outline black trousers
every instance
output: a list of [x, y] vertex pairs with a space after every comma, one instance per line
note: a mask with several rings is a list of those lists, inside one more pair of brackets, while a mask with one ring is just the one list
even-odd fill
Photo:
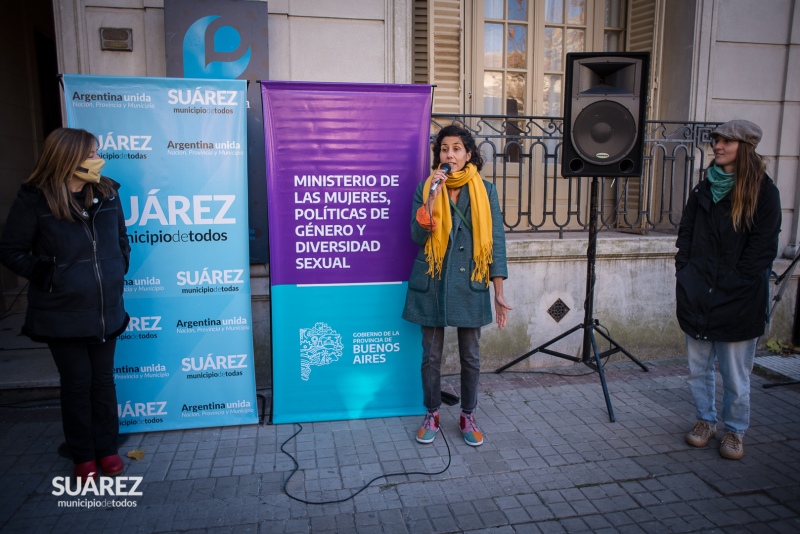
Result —
[[73, 461], [77, 464], [117, 454], [119, 426], [116, 392], [113, 373], [116, 338], [105, 343], [84, 345], [72, 345], [52, 343], [48, 345], [60, 374], [62, 422], [66, 443], [72, 455]]

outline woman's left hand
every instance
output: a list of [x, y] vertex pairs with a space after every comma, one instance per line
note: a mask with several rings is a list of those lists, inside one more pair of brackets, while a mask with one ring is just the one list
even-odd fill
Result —
[[514, 310], [512, 309], [514, 308], [507, 304], [505, 300], [503, 295], [495, 295], [494, 304], [495, 302], [495, 308], [496, 322], [499, 328], [502, 329], [506, 326], [508, 318], [508, 311]]

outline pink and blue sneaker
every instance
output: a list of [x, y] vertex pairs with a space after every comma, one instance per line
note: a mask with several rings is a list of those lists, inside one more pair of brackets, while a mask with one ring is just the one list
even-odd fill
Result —
[[433, 442], [439, 430], [439, 414], [438, 410], [433, 412], [427, 412], [423, 423], [417, 432], [416, 436], [416, 440], [421, 443], [427, 444]]
[[471, 413], [467, 414], [462, 411], [460, 418], [460, 427], [465, 441], [468, 445], [476, 447], [481, 445], [483, 442], [483, 437], [481, 432], [475, 424], [474, 415]]

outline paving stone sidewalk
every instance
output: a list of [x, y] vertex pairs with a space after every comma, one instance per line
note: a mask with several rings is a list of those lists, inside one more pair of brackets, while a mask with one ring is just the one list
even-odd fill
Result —
[[[336, 504], [312, 505], [290, 499], [282, 489], [295, 464], [280, 448], [299, 428], [295, 425], [244, 426], [131, 435], [120, 451], [145, 449], [143, 461], [129, 460], [124, 476], [142, 476], [141, 496], [126, 499], [136, 507], [66, 508], [58, 503], [81, 501], [79, 497], [53, 496], [53, 477], [70, 474], [70, 463], [55, 452], [62, 439], [58, 406], [24, 409], [0, 408], [0, 532], [33, 532], [384, 533], [475, 532], [498, 533], [601, 532], [645, 533], [696, 532], [800, 532], [800, 387], [761, 388], [767, 380], [753, 375], [751, 427], [745, 439], [745, 457], [737, 462], [720, 458], [715, 439], [708, 448], [694, 449], [682, 440], [693, 422], [693, 408], [685, 382], [685, 359], [650, 361], [648, 374], [630, 362], [610, 363], [605, 370], [617, 422], [609, 422], [598, 375], [583, 367], [549, 369], [547, 373], [483, 374], [477, 421], [486, 436], [483, 447], [468, 447], [458, 433], [458, 407], [444, 407], [441, 420], [444, 431], [432, 445], [418, 445], [413, 437], [421, 416], [307, 424], [285, 447], [301, 465], [286, 488], [295, 497], [313, 502], [346, 499], [375, 476], [400, 471], [435, 472], [450, 468], [438, 475], [404, 475], [379, 480], [354, 498]], [[447, 377], [448, 387], [458, 387], [458, 377]]]

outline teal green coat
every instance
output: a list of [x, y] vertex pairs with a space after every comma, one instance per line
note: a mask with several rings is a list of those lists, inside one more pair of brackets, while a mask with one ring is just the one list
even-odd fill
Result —
[[[470, 280], [474, 267], [472, 234], [458, 214], [452, 211], [453, 226], [443, 264], [441, 280], [426, 274], [428, 267], [424, 248], [429, 232], [420, 226], [416, 220], [416, 212], [422, 204], [424, 181], [416, 189], [413, 202], [411, 229], [411, 237], [420, 247], [413, 266], [402, 317], [411, 322], [425, 326], [481, 327], [492, 322], [492, 308], [489, 288], [482, 282]], [[491, 209], [493, 249], [493, 261], [490, 265], [490, 278], [499, 277], [507, 278], [507, 271], [504, 227], [496, 190], [493, 184], [484, 180]], [[471, 225], [471, 213], [468, 187], [462, 187], [457, 205]]]

